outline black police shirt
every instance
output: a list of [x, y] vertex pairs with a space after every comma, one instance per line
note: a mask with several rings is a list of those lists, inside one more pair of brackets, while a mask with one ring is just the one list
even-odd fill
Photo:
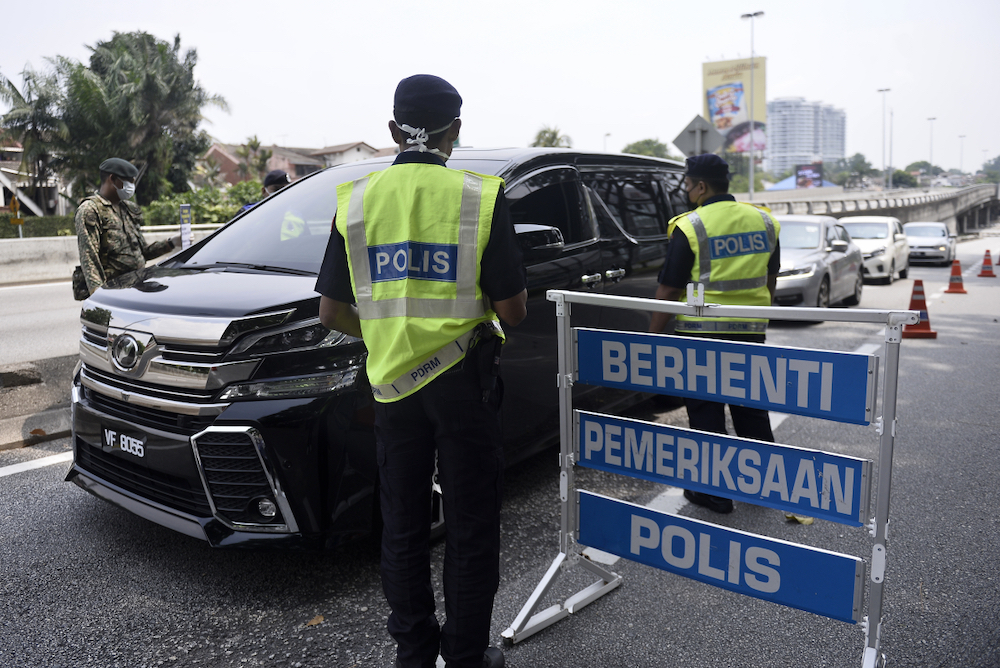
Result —
[[[658, 282], [663, 285], [680, 289], [684, 289], [691, 280], [691, 273], [695, 260], [695, 256], [687, 237], [679, 227], [675, 227], [671, 237], [664, 263], [658, 277]], [[776, 241], [775, 248], [770, 257], [767, 272], [769, 276], [778, 275], [780, 268], [780, 244]], [[720, 194], [707, 199], [701, 206], [707, 206], [717, 202], [730, 201], [736, 201], [735, 197], [729, 194]]]
[[[522, 261], [522, 255], [514, 233], [503, 188], [498, 193], [489, 239], [481, 260], [480, 288], [494, 302], [514, 297], [526, 287], [526, 276]], [[351, 282], [345, 241], [334, 224], [320, 272], [314, 290], [329, 298], [344, 303], [356, 303]], [[393, 164], [424, 163], [445, 166], [444, 161], [432, 154], [413, 151], [400, 153]]]

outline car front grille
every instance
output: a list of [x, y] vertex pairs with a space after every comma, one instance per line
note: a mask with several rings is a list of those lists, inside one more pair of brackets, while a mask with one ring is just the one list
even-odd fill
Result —
[[247, 431], [224, 431], [209, 431], [199, 435], [194, 439], [198, 456], [217, 514], [233, 523], [258, 525], [263, 524], [282, 524], [284, 520], [280, 509], [272, 519], [260, 515], [253, 500], [263, 498], [275, 502], [275, 496], [252, 437]]
[[204, 491], [201, 487], [194, 487], [186, 480], [157, 471], [137, 463], [124, 460], [105, 452], [101, 449], [90, 445], [78, 437], [77, 442], [77, 463], [84, 470], [104, 480], [145, 499], [197, 517], [208, 517], [212, 515], [211, 509]]
[[191, 436], [207, 428], [215, 420], [215, 416], [203, 416], [185, 415], [124, 402], [119, 399], [107, 396], [89, 389], [83, 388], [85, 399], [96, 409], [110, 416], [141, 426]]

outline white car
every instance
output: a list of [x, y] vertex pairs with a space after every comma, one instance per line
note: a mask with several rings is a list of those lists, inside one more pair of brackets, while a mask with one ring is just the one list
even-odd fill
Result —
[[950, 266], [956, 255], [957, 236], [951, 233], [945, 223], [937, 222], [909, 222], [903, 226], [910, 248], [909, 257], [911, 262], [933, 262]]
[[838, 222], [847, 230], [853, 240], [861, 249], [864, 259], [864, 273], [867, 278], [880, 280], [890, 285], [898, 272], [899, 279], [907, 278], [909, 267], [909, 246], [900, 221], [896, 217], [882, 216], [849, 216], [840, 218]]

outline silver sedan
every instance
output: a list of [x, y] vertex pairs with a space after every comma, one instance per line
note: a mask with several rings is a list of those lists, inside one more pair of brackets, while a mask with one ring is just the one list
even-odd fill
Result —
[[841, 302], [847, 305], [860, 304], [863, 286], [863, 260], [861, 251], [844, 228], [833, 217], [812, 215], [787, 215], [778, 217], [781, 226], [779, 237], [781, 253], [781, 264], [774, 301], [778, 305], [824, 307]]
[[912, 222], [902, 225], [909, 245], [909, 261], [914, 262], [933, 262], [948, 266], [954, 260], [956, 253], [957, 238], [955, 234], [951, 234], [946, 224], [939, 222]]

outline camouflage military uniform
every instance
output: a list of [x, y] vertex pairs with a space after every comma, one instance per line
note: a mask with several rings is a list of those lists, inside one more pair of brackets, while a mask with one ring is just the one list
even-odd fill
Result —
[[107, 281], [125, 273], [144, 267], [147, 260], [157, 257], [171, 250], [173, 246], [169, 240], [147, 244], [140, 230], [142, 215], [139, 206], [129, 201], [123, 201], [116, 205], [96, 193], [83, 200], [75, 215], [75, 222], [83, 276], [90, 294]]

